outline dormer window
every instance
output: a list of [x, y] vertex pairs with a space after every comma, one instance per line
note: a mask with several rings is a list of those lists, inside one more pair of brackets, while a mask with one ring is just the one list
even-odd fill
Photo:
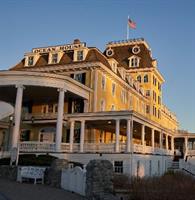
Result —
[[52, 54], [52, 58], [51, 63], [54, 64], [58, 63], [58, 55], [59, 54], [56, 53]]
[[114, 61], [112, 64], [112, 69], [116, 74], [117, 72], [117, 65]]
[[33, 66], [34, 62], [34, 57], [33, 56], [29, 56], [28, 59], [28, 66]]
[[129, 67], [139, 67], [140, 58], [136, 56], [133, 56], [129, 58]]
[[77, 61], [82, 61], [83, 59], [83, 51], [77, 51]]

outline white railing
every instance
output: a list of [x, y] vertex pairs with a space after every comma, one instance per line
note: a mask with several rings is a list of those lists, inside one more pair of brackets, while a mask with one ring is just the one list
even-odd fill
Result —
[[195, 153], [195, 150], [188, 150], [187, 153], [187, 155], [192, 156], [193, 155], [194, 157]]
[[121, 152], [126, 152], [127, 148], [127, 147], [126, 143], [122, 142], [124, 143], [120, 143], [119, 148]]
[[28, 142], [21, 142], [19, 145], [19, 150], [23, 152], [37, 152], [41, 151], [46, 152], [52, 152], [50, 151], [54, 152], [55, 150], [55, 143], [51, 143], [35, 142], [30, 141]]
[[138, 153], [143, 153], [144, 152], [143, 149], [143, 145], [133, 144], [133, 152]]
[[180, 159], [179, 162], [179, 168], [193, 175], [194, 177], [195, 175], [195, 165], [189, 162], [186, 162], [182, 159]]
[[102, 143], [85, 143], [84, 146], [84, 152], [114, 152], [115, 143], [108, 143], [110, 144]]
[[[21, 142], [19, 146], [20, 151], [23, 152], [55, 152], [55, 143], [47, 143], [41, 142], [29, 141], [27, 142]], [[105, 152], [110, 153], [114, 153], [115, 151], [115, 143], [84, 143], [84, 152], [94, 153], [98, 152], [99, 153], [103, 153]], [[162, 149], [158, 148], [153, 148], [150, 146], [145, 146], [137, 144], [134, 144], [133, 147], [133, 152], [136, 153], [145, 153], [152, 154], [169, 155], [173, 155], [173, 151], [171, 150]], [[68, 143], [62, 143], [61, 146], [61, 151], [64, 152], [69, 152], [70, 148], [70, 144]], [[126, 152], [126, 143], [120, 143], [119, 146], [119, 152]], [[80, 150], [80, 143], [74, 143], [73, 146], [73, 152], [79, 152]]]
[[11, 157], [10, 156], [10, 152], [6, 151], [0, 151], [0, 159], [3, 158]]
[[57, 113], [37, 113], [29, 114], [31, 113], [26, 113], [23, 115], [23, 119], [26, 120], [31, 120], [32, 121], [36, 119], [57, 119]]
[[61, 150], [67, 152], [69, 152], [70, 148], [70, 147], [69, 143], [61, 143]]

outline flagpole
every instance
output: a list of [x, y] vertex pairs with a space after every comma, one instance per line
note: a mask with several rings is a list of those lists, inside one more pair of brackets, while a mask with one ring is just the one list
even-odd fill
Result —
[[[129, 38], [129, 29], [128, 20], [127, 23], [127, 41]], [[129, 21], [129, 17], [128, 15], [128, 19]]]

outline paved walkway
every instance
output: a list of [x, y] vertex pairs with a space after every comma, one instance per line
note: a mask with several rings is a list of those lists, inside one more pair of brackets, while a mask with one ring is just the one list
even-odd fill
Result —
[[84, 198], [80, 196], [66, 191], [61, 189], [53, 188], [49, 186], [37, 184], [37, 185], [25, 183], [19, 183], [5, 179], [0, 179], [0, 200], [84, 200]]

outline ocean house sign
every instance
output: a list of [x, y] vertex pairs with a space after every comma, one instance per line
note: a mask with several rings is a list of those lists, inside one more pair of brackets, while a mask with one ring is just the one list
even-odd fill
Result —
[[34, 53], [46, 53], [54, 51], [60, 51], [73, 50], [78, 49], [82, 47], [85, 47], [86, 45], [86, 43], [81, 43], [77, 44], [72, 44], [62, 45], [56, 46], [52, 46], [41, 48], [33, 48], [32, 51]]

